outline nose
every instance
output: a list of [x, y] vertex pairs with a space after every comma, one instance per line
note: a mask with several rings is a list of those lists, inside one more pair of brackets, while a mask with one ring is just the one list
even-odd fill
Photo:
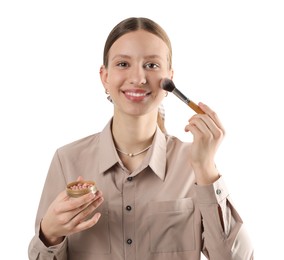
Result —
[[129, 71], [129, 83], [133, 85], [139, 86], [141, 85], [145, 85], [147, 81], [146, 78], [146, 74], [144, 68], [139, 66], [132, 66], [130, 70]]

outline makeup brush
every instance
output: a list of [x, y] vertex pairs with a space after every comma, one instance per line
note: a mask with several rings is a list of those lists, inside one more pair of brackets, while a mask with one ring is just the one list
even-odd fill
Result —
[[176, 88], [172, 80], [168, 79], [169, 78], [165, 78], [161, 80], [160, 85], [161, 88], [169, 92], [171, 92], [174, 94], [185, 103], [192, 109], [197, 113], [200, 114], [204, 114], [204, 111], [196, 104], [192, 101], [190, 100], [182, 93]]

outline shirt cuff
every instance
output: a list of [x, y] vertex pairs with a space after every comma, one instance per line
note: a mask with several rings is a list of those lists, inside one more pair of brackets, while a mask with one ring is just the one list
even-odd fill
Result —
[[218, 180], [213, 183], [209, 185], [200, 186], [196, 184], [195, 187], [196, 192], [197, 202], [201, 204], [218, 204], [229, 196], [229, 194], [227, 188], [225, 184], [222, 175]]
[[39, 229], [36, 235], [36, 238], [34, 242], [34, 247], [38, 253], [39, 251], [41, 255], [49, 256], [53, 255], [57, 257], [58, 257], [66, 252], [67, 246], [67, 237], [65, 237], [63, 241], [60, 244], [52, 246], [47, 247], [41, 240], [39, 236]]

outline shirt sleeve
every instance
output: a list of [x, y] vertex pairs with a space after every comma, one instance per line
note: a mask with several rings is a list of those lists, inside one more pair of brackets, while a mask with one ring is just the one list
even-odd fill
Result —
[[55, 246], [46, 247], [39, 237], [39, 232], [37, 232], [31, 241], [29, 245], [29, 259], [32, 260], [55, 260], [53, 259], [60, 260], [67, 260], [67, 256], [66, 251], [67, 253], [67, 238], [66, 238], [59, 244]]
[[40, 201], [37, 213], [35, 224], [35, 234], [31, 241], [29, 245], [28, 252], [29, 260], [67, 260], [67, 238], [65, 238], [63, 242], [56, 246], [46, 247], [39, 237], [40, 223], [48, 207], [58, 194], [62, 191], [62, 187], [65, 187], [66, 183], [63, 173], [62, 169], [61, 160], [60, 162], [58, 151], [56, 151], [52, 160], [45, 182]]
[[196, 200], [201, 213], [203, 228], [203, 253], [209, 260], [253, 260], [253, 249], [249, 238], [246, 232], [242, 220], [234, 206], [224, 182], [222, 175], [217, 181], [210, 185], [203, 186], [195, 185], [196, 193]]

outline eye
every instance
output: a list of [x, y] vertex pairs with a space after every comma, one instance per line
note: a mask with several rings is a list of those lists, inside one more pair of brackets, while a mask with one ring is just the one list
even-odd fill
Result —
[[159, 68], [159, 65], [155, 63], [147, 63], [146, 65], [145, 63], [145, 68], [151, 69], [155, 69]]
[[117, 63], [118, 68], [119, 67], [124, 67], [122, 68], [127, 67], [128, 67], [128, 63], [126, 62], [121, 62]]

